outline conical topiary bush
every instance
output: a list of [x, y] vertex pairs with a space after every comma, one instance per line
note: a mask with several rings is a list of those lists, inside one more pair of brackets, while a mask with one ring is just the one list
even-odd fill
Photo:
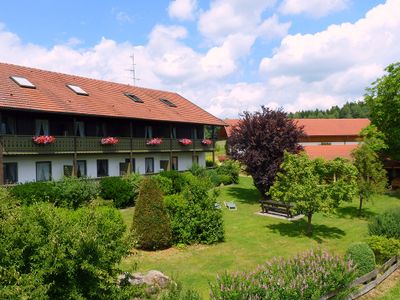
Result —
[[145, 178], [141, 183], [135, 209], [132, 227], [132, 232], [138, 243], [138, 248], [150, 250], [164, 249], [170, 247], [172, 238], [170, 221], [165, 207], [163, 201], [162, 193], [154, 179], [150, 178]]

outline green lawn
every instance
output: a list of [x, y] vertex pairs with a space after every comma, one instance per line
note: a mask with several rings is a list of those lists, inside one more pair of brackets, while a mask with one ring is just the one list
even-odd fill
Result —
[[[199, 290], [205, 297], [208, 293], [208, 281], [214, 281], [217, 274], [225, 271], [246, 270], [252, 270], [257, 265], [275, 256], [282, 256], [287, 257], [311, 248], [319, 247], [343, 254], [350, 243], [364, 239], [367, 234], [367, 218], [377, 213], [396, 206], [400, 206], [400, 200], [392, 196], [380, 196], [365, 205], [365, 217], [361, 218], [357, 217], [357, 202], [342, 204], [335, 214], [318, 214], [313, 217], [314, 233], [311, 238], [304, 235], [306, 224], [304, 220], [292, 222], [258, 215], [260, 194], [254, 187], [250, 177], [240, 177], [240, 184], [223, 187], [218, 201], [234, 201], [238, 207], [238, 211], [229, 211], [223, 208], [226, 234], [226, 241], [217, 245], [205, 246], [191, 246], [186, 249], [172, 249], [154, 252], [139, 252], [138, 257], [125, 259], [122, 263], [122, 269], [131, 270], [135, 260], [139, 260], [139, 271], [154, 269], [159, 270], [182, 281], [185, 287], [190, 287]], [[129, 226], [132, 220], [133, 209], [121, 210], [125, 220]]]

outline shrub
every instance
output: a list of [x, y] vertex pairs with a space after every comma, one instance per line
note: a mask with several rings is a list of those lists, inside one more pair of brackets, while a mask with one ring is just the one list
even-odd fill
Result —
[[172, 181], [170, 178], [158, 175], [152, 177], [157, 182], [158, 186], [164, 195], [170, 195], [174, 193], [174, 189]]
[[133, 190], [128, 180], [124, 180], [123, 178], [119, 177], [103, 177], [100, 181], [100, 196], [104, 199], [109, 200], [113, 200], [115, 207], [120, 208], [126, 207], [130, 205], [133, 205], [134, 201], [134, 197]]
[[182, 194], [165, 197], [165, 202], [167, 210], [171, 220], [172, 235], [174, 244], [191, 244], [196, 243], [209, 244], [223, 241], [224, 237], [223, 219], [221, 210], [215, 209], [215, 197], [211, 196], [208, 191], [210, 187], [210, 183], [201, 178], [192, 176], [189, 181]]
[[194, 163], [189, 170], [189, 172], [195, 176], [200, 177], [206, 177], [206, 169], [203, 167], [195, 163]]
[[28, 206], [7, 208], [0, 204], [0, 223], [0, 282], [0, 299], [118, 299], [122, 290], [115, 285], [116, 278], [119, 273], [115, 266], [128, 251], [129, 246], [124, 239], [125, 226], [119, 212], [113, 208], [102, 207], [92, 208], [86, 207], [73, 210], [55, 207], [48, 203], [41, 203]]
[[388, 211], [380, 215], [373, 217], [368, 225], [369, 233], [371, 235], [378, 235], [385, 236], [389, 238], [393, 238], [400, 239], [400, 209], [398, 208], [393, 210]]
[[214, 166], [214, 162], [211, 160], [206, 159], [206, 167], [213, 167]]
[[134, 201], [136, 201], [137, 197], [138, 197], [139, 189], [143, 176], [137, 173], [132, 173], [124, 176], [123, 179], [127, 181], [129, 184], [132, 190], [132, 193]]
[[18, 184], [10, 189], [10, 194], [14, 197], [22, 202], [22, 204], [28, 205], [40, 202], [54, 202], [55, 197], [54, 182], [30, 182], [22, 184]]
[[235, 184], [239, 183], [239, 178], [240, 166], [238, 162], [233, 160], [225, 160], [217, 169], [217, 173], [220, 175], [226, 175], [230, 177], [230, 183], [235, 183]]
[[214, 169], [210, 169], [212, 170], [207, 170], [206, 174], [209, 179], [214, 187], [216, 187], [220, 185], [221, 184], [221, 180], [220, 175], [218, 175], [216, 170]]
[[57, 206], [64, 207], [73, 208], [75, 209], [84, 204], [86, 204], [97, 197], [99, 191], [97, 186], [95, 182], [87, 179], [82, 179], [74, 177], [65, 177], [59, 181], [54, 183], [54, 201]]
[[376, 265], [374, 253], [367, 243], [354, 243], [349, 246], [346, 252], [345, 258], [352, 261], [355, 265], [358, 277], [364, 275], [374, 270]]
[[381, 264], [385, 262], [392, 257], [396, 255], [400, 255], [400, 240], [392, 238], [388, 238], [384, 236], [372, 236], [367, 239], [367, 243], [373, 251], [375, 255], [377, 262]]
[[220, 183], [222, 183], [224, 185], [228, 185], [232, 183], [232, 180], [230, 176], [228, 175], [219, 175], [219, 179]]
[[216, 283], [210, 285], [211, 291], [211, 299], [318, 299], [331, 292], [337, 290], [341, 291], [341, 296], [347, 295], [350, 291], [349, 286], [356, 276], [351, 262], [346, 262], [336, 256], [320, 251], [311, 251], [288, 260], [276, 259], [261, 266], [249, 273], [224, 274], [219, 276]]
[[145, 178], [142, 182], [140, 187], [132, 225], [132, 232], [138, 243], [138, 247], [148, 250], [154, 250], [168, 248], [171, 244], [171, 225], [163, 202], [161, 190], [159, 188], [156, 181], [151, 178]]
[[179, 172], [174, 170], [169, 170], [171, 171], [164, 171], [159, 174], [159, 176], [167, 177], [168, 178], [172, 180], [173, 186], [173, 194], [178, 193], [180, 193], [183, 189], [185, 185], [185, 180], [182, 174], [182, 173]]

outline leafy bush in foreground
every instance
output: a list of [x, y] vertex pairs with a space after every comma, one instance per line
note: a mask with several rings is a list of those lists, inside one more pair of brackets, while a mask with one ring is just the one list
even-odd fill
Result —
[[333, 291], [340, 290], [342, 296], [348, 293], [350, 283], [354, 280], [355, 276], [354, 268], [351, 262], [346, 262], [338, 257], [318, 250], [319, 251], [311, 251], [287, 260], [281, 259], [275, 259], [260, 266], [255, 270], [248, 273], [224, 274], [219, 276], [216, 283], [211, 284], [211, 299], [228, 299], [232, 300], [253, 299], [317, 299]]
[[171, 227], [167, 212], [165, 208], [161, 192], [156, 181], [152, 178], [144, 178], [139, 189], [139, 194], [134, 214], [132, 228], [132, 233], [138, 241], [138, 247], [147, 250], [154, 250], [168, 248], [171, 244]]
[[367, 244], [370, 246], [374, 253], [376, 258], [377, 262], [382, 264], [392, 257], [396, 255], [400, 255], [400, 240], [392, 238], [388, 238], [384, 236], [372, 236], [367, 239]]
[[133, 190], [128, 181], [120, 177], [103, 177], [100, 181], [100, 196], [104, 199], [113, 200], [115, 207], [120, 208], [126, 207], [134, 203], [134, 197]]
[[74, 210], [56, 207], [48, 203], [42, 203], [19, 207], [2, 201], [0, 205], [0, 267], [0, 299], [119, 299], [124, 291], [115, 284], [118, 271], [115, 267], [128, 250], [129, 246], [124, 239], [125, 226], [119, 212], [113, 208], [101, 207], [91, 208], [87, 207]]
[[368, 273], [374, 270], [376, 266], [375, 257], [374, 253], [367, 243], [354, 243], [349, 246], [346, 252], [345, 258], [352, 261], [355, 265], [357, 273], [359, 277]]
[[183, 189], [185, 185], [185, 179], [183, 173], [173, 170], [169, 170], [171, 171], [164, 171], [159, 174], [159, 176], [167, 177], [168, 178], [172, 181], [173, 187], [173, 189], [171, 193], [172, 194], [180, 193]]
[[373, 217], [368, 225], [369, 233], [371, 235], [376, 235], [385, 236], [389, 238], [393, 238], [400, 239], [400, 209], [398, 208], [393, 210], [388, 211], [380, 215]]

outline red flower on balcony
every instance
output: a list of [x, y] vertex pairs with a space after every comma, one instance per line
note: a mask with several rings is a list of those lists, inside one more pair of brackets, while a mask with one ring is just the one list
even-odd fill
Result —
[[212, 145], [212, 140], [208, 139], [203, 139], [201, 143], [204, 145], [208, 146]]
[[158, 145], [162, 144], [163, 140], [160, 138], [153, 138], [149, 140], [148, 140], [146, 144], [147, 145]]
[[114, 145], [118, 143], [119, 141], [119, 139], [114, 137], [106, 137], [101, 139], [101, 144], [104, 145]]
[[48, 136], [42, 135], [44, 136], [34, 136], [32, 139], [34, 143], [41, 145], [51, 144], [55, 142], [56, 138], [53, 136]]
[[189, 145], [193, 144], [192, 143], [192, 140], [185, 138], [181, 139], [179, 139], [179, 143], [186, 146]]

